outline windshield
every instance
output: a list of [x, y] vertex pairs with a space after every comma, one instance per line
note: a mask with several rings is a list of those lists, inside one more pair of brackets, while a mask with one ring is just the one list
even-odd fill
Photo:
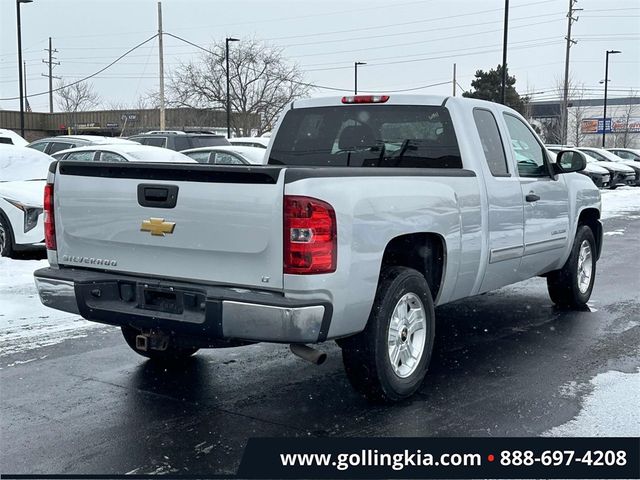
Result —
[[0, 182], [7, 181], [38, 180], [46, 179], [49, 166], [54, 159], [49, 156], [36, 150], [29, 148], [2, 144], [0, 147]]
[[462, 168], [459, 148], [449, 113], [443, 106], [384, 105], [352, 105], [294, 109], [287, 112], [275, 138], [268, 164], [279, 165], [332, 166], [377, 167], [447, 168]]

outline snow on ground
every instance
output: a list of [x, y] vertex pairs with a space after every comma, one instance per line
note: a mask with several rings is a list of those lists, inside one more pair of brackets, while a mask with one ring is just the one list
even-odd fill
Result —
[[619, 187], [615, 190], [601, 190], [602, 204], [602, 213], [601, 218], [605, 219], [614, 217], [631, 215], [637, 218], [640, 213], [640, 187]]
[[[624, 373], [617, 371], [610, 371], [599, 375], [590, 381], [593, 391], [583, 399], [582, 409], [577, 417], [566, 423], [545, 432], [543, 436], [566, 437], [613, 437], [640, 436], [640, 380], [640, 371], [633, 373]], [[579, 386], [573, 383], [560, 391], [561, 393], [574, 392], [576, 394], [589, 388], [587, 385]]]
[[[79, 316], [48, 308], [41, 304], [34, 284], [33, 271], [48, 265], [46, 260], [13, 260], [0, 257], [0, 355], [13, 354], [27, 351], [32, 349], [56, 344], [70, 338], [77, 338], [86, 336], [91, 329], [105, 329], [105, 326], [84, 320]], [[18, 363], [14, 362], [5, 366], [12, 366]]]

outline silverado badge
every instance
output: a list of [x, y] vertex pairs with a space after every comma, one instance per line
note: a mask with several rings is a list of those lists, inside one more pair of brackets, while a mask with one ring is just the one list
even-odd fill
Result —
[[163, 218], [153, 218], [153, 217], [148, 220], [143, 220], [140, 230], [144, 232], [149, 232], [155, 236], [165, 236], [165, 234], [172, 234], [175, 228], [176, 222], [165, 222]]

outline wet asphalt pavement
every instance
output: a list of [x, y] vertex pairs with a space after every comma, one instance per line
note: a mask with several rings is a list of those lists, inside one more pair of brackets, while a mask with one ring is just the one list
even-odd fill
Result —
[[[549, 300], [544, 279], [535, 279], [437, 309], [436, 352], [423, 388], [412, 400], [393, 406], [372, 406], [353, 392], [343, 372], [339, 348], [332, 342], [321, 347], [330, 355], [326, 363], [318, 368], [289, 354], [288, 347], [263, 344], [240, 348], [201, 351], [184, 367], [174, 370], [160, 369], [128, 349], [118, 330], [102, 330], [86, 338], [67, 340], [60, 344], [0, 358], [1, 437], [0, 472], [32, 474], [43, 473], [88, 474], [111, 473], [235, 473], [248, 437], [279, 436], [536, 436], [573, 418], [580, 410], [583, 394], [564, 395], [569, 382], [586, 383], [597, 374], [611, 370], [634, 372], [640, 367], [640, 218], [605, 220], [605, 231], [624, 229], [624, 235], [605, 236], [605, 248], [598, 270], [590, 311], [578, 312], [557, 310]], [[23, 365], [14, 362], [37, 356], [38, 360]]]

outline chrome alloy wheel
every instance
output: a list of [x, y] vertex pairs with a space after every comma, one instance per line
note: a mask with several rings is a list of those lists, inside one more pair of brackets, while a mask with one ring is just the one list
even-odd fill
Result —
[[578, 256], [577, 273], [578, 288], [582, 294], [586, 293], [589, 288], [593, 270], [593, 257], [590, 244], [586, 239], [581, 244]]
[[388, 338], [388, 355], [395, 374], [402, 379], [411, 375], [416, 369], [423, 355], [426, 339], [426, 313], [422, 302], [416, 294], [407, 292], [398, 302], [393, 311], [389, 327]]

